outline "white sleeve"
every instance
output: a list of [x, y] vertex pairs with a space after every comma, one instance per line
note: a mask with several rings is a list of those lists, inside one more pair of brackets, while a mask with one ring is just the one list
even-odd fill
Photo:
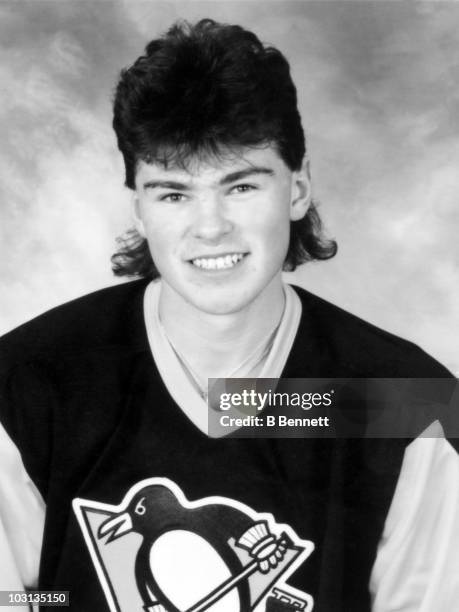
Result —
[[[23, 590], [24, 586], [32, 587], [37, 586], [39, 563], [45, 515], [45, 504], [39, 492], [27, 474], [21, 459], [20, 453], [2, 426], [0, 424], [0, 556], [1, 560], [0, 583], [0, 590]], [[19, 612], [22, 608], [15, 607], [15, 611]]]
[[398, 484], [386, 521], [369, 584], [373, 600], [372, 612], [431, 612], [435, 610], [457, 610], [459, 599], [459, 456], [450, 444], [444, 438], [420, 437], [413, 441], [406, 449]]

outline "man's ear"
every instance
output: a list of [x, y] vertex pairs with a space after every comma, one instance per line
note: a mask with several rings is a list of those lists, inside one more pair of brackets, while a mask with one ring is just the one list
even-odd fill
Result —
[[140, 205], [139, 199], [137, 194], [134, 190], [132, 198], [132, 206], [134, 222], [135, 228], [140, 235], [144, 238], [146, 238], [146, 234], [144, 224], [141, 216]]
[[292, 173], [292, 192], [290, 210], [290, 221], [297, 221], [303, 218], [307, 212], [311, 204], [312, 192], [309, 163], [309, 159], [305, 156], [301, 167], [299, 170]]

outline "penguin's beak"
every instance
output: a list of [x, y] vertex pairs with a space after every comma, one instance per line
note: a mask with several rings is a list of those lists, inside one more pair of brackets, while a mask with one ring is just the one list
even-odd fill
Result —
[[133, 527], [131, 518], [128, 512], [109, 518], [100, 525], [98, 531], [98, 538], [100, 539], [108, 535], [107, 544], [127, 533], [131, 531]]

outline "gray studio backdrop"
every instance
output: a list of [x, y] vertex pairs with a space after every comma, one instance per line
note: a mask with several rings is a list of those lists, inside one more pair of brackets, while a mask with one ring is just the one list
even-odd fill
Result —
[[294, 281], [372, 322], [418, 343], [459, 375], [459, 194], [459, 3], [440, 2], [257, 2], [186, 2], [26, 1], [0, 2], [0, 185], [1, 281], [0, 332], [6, 331], [48, 308], [85, 293], [119, 281], [112, 277], [109, 264], [115, 236], [130, 225], [130, 194], [123, 186], [123, 168], [111, 129], [111, 100], [118, 71], [140, 54], [146, 42], [167, 28], [177, 17], [193, 20], [206, 16], [251, 28], [265, 41], [280, 47], [292, 63], [312, 162], [314, 191], [330, 234], [338, 239], [340, 250], [334, 261], [305, 265], [293, 275]]

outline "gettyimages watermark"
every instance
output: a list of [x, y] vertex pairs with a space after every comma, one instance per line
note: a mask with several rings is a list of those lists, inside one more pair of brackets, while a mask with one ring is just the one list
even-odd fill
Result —
[[[442, 436], [444, 432], [453, 437], [459, 437], [459, 387], [456, 379], [377, 378], [263, 379], [209, 379], [208, 408], [208, 431], [210, 436], [297, 438], [413, 438], [424, 434], [429, 437]], [[440, 427], [430, 427], [434, 423], [438, 423]]]

